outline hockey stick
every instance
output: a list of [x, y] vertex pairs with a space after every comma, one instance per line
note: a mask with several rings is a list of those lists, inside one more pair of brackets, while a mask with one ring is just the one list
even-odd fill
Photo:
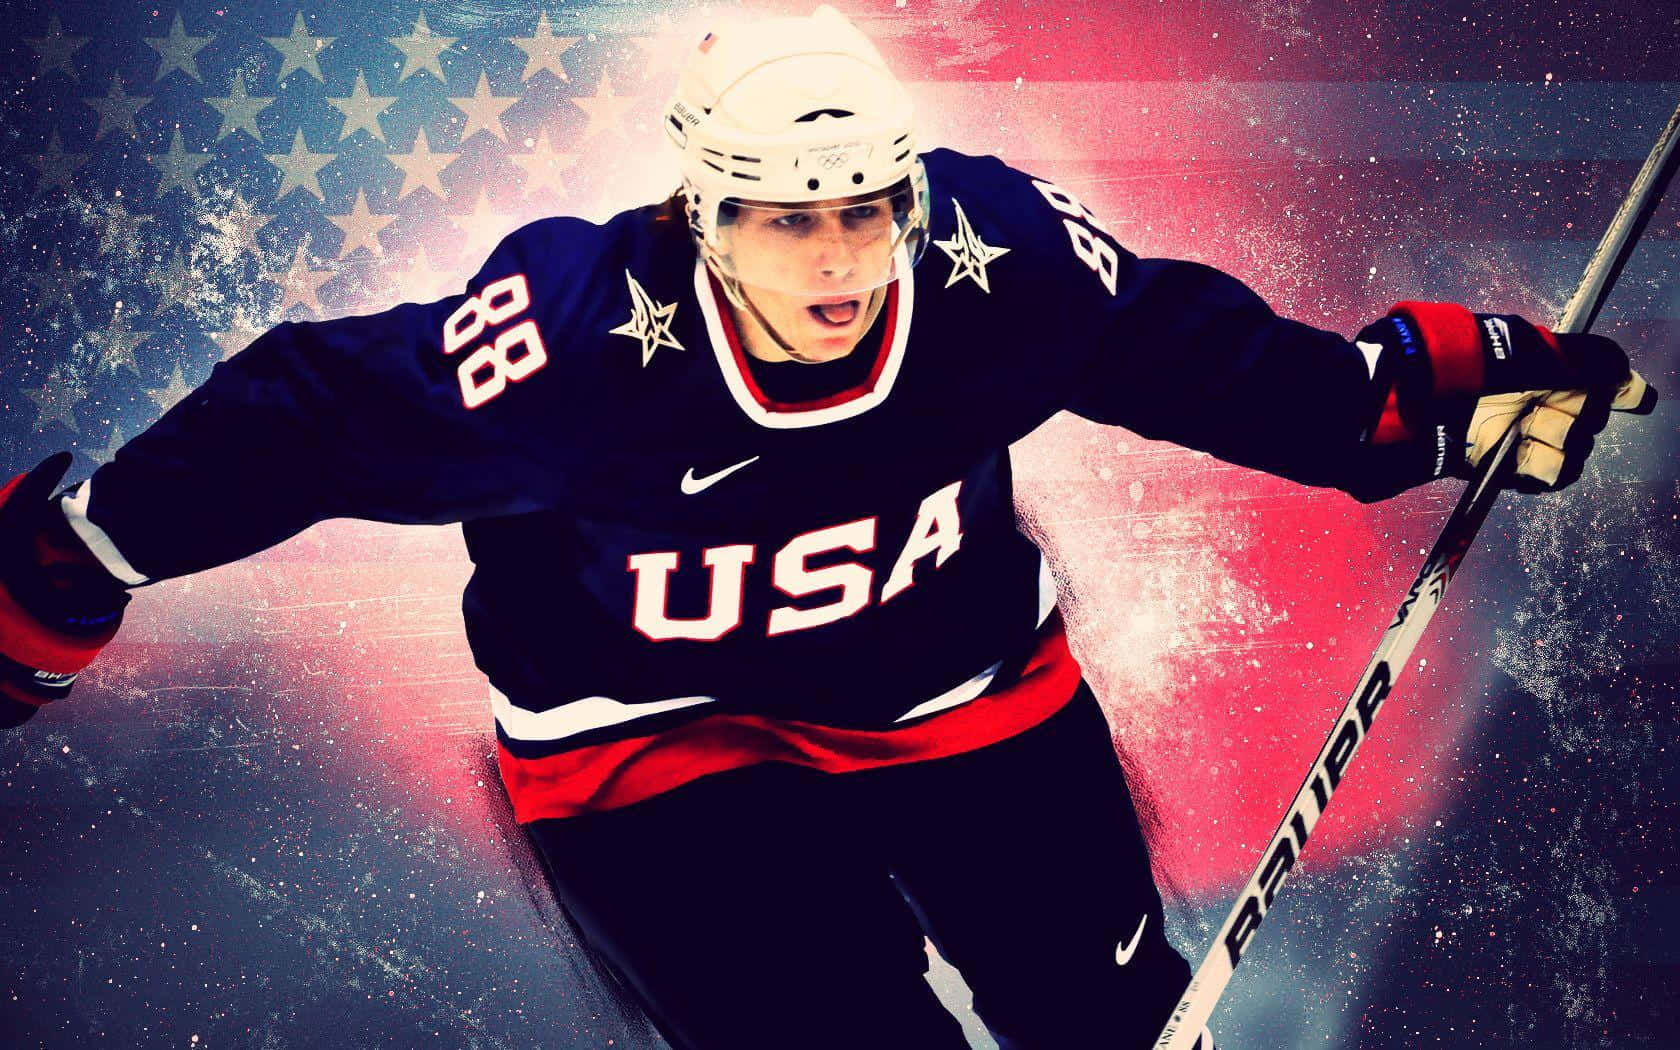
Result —
[[[1513, 422], [1491, 454], [1486, 455], [1437, 539], [1319, 754], [1236, 903], [1154, 1045], [1154, 1050], [1192, 1050], [1229, 982], [1236, 967], [1366, 736], [1380, 707], [1443, 598], [1448, 585], [1508, 477], [1520, 431]], [[1554, 330], [1561, 332], [1585, 332], [1594, 322], [1680, 161], [1680, 110], [1676, 108], [1596, 250]]]

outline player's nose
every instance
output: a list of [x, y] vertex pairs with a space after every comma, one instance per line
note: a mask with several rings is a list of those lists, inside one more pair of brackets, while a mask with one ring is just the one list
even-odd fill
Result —
[[841, 223], [833, 217], [824, 218], [815, 238], [816, 248], [816, 265], [819, 272], [824, 278], [836, 278], [849, 276], [856, 270], [858, 263], [858, 252]]

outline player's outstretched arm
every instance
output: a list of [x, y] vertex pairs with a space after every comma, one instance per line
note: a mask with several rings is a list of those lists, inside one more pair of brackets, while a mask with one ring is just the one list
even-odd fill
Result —
[[526, 228], [503, 241], [464, 292], [433, 303], [401, 305], [378, 314], [278, 325], [213, 370], [206, 381], [123, 447], [88, 479], [53, 498], [70, 458], [59, 453], [0, 492], [0, 723], [18, 724], [68, 686], [114, 633], [130, 588], [232, 562], [285, 540], [315, 523], [335, 516], [431, 525], [534, 510], [552, 499], [546, 472], [530, 458], [544, 446], [533, 437], [564, 441], [571, 397], [547, 365], [557, 347], [543, 341], [560, 327], [545, 311], [534, 284], [543, 239]]
[[0, 488], [0, 728], [12, 728], [31, 718], [42, 706], [68, 694], [77, 676], [117, 631], [130, 596], [87, 550], [52, 503], [52, 495], [71, 462], [71, 454], [60, 451]]
[[1613, 340], [1593, 334], [1557, 334], [1517, 316], [1478, 314], [1456, 304], [1402, 302], [1351, 340], [1278, 315], [1236, 278], [1199, 263], [1122, 255], [1120, 287], [1104, 311], [1106, 338], [1074, 395], [1073, 411], [1302, 482], [1337, 487], [1369, 503], [1444, 476], [1464, 476], [1531, 400], [1542, 404], [1524, 420], [1518, 487], [1530, 492], [1561, 487], [1575, 480], [1610, 409], [1649, 411], [1656, 394], [1629, 367], [1627, 355]]
[[540, 291], [542, 232], [529, 227], [506, 238], [462, 293], [426, 304], [406, 303], [376, 314], [280, 324], [213, 369], [205, 382], [122, 448], [61, 504], [72, 525], [111, 573], [129, 587], [195, 572], [250, 556], [328, 518], [348, 517], [399, 523], [440, 524], [531, 509], [543, 496], [523, 458], [534, 454], [534, 433], [557, 436], [572, 398], [555, 379], [556, 326]]

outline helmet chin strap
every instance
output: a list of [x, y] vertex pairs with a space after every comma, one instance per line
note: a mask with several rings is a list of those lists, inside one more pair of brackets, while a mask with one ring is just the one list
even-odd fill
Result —
[[708, 252], [707, 263], [708, 268], [725, 290], [726, 296], [735, 307], [748, 313], [777, 346], [793, 360], [803, 360], [794, 349], [776, 330], [747, 296], [739, 281], [722, 273]]
[[[823, 363], [810, 360], [786, 341], [747, 295], [745, 289], [738, 280], [723, 274], [708, 251], [706, 261], [709, 271], [718, 279], [731, 303], [739, 309], [748, 313], [777, 346], [792, 360], [802, 363]], [[885, 286], [872, 290], [865, 308], [868, 312], [863, 328], [865, 332], [872, 326], [885, 299]]]

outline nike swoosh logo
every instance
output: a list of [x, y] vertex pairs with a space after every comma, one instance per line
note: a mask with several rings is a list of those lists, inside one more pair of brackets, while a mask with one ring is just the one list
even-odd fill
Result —
[[1147, 923], [1148, 917], [1147, 913], [1141, 917], [1136, 930], [1129, 943], [1123, 940], [1118, 944], [1115, 955], [1115, 961], [1118, 966], [1126, 966], [1131, 960], [1142, 940], [1142, 935]]
[[703, 477], [696, 477], [691, 467], [681, 480], [681, 491], [688, 495], [697, 494], [733, 473], [757, 461], [761, 457], [755, 456]]

